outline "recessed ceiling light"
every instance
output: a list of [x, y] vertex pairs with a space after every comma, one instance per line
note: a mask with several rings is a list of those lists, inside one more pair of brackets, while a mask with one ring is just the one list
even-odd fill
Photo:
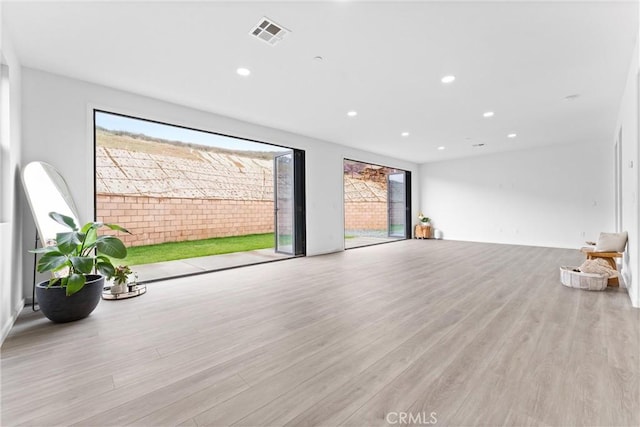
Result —
[[572, 94], [565, 97], [564, 96], [564, 100], [568, 101], [572, 101], [580, 97], [580, 94]]
[[406, 137], [407, 137], [411, 134], [408, 132], [403, 132], [402, 131], [401, 136]]
[[455, 76], [451, 75], [447, 75], [447, 76], [442, 77], [441, 82], [446, 84], [451, 83], [455, 80]]
[[483, 112], [483, 117], [487, 118], [492, 117], [494, 116], [494, 112], [492, 111], [488, 111], [484, 113]]
[[316, 56], [313, 58], [314, 62], [322, 62], [324, 58], [321, 56]]
[[236, 71], [238, 75], [245, 77], [250, 75], [251, 73], [252, 72], [248, 69], [243, 67], [241, 67], [236, 70]]
[[515, 133], [511, 133], [506, 136], [509, 138], [516, 138], [517, 134]]
[[352, 111], [347, 112], [347, 115], [350, 117], [354, 117], [358, 115], [358, 113], [357, 112], [352, 110]]
[[438, 150], [445, 150], [446, 147], [442, 146], [437, 147]]

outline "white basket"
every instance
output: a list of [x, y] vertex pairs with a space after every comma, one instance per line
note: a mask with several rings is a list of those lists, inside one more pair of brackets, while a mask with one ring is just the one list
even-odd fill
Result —
[[562, 284], [569, 287], [593, 291], [601, 291], [607, 288], [608, 276], [603, 274], [586, 273], [574, 271], [572, 271], [578, 267], [570, 267], [564, 266], [560, 268], [560, 276]]

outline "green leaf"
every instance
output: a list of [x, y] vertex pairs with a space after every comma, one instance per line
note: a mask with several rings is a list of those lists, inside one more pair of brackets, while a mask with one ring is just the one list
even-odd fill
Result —
[[56, 212], [50, 212], [49, 217], [60, 224], [68, 227], [75, 231], [79, 230], [78, 229], [73, 218]]
[[39, 254], [51, 252], [59, 252], [57, 247], [53, 246], [47, 246], [47, 247], [32, 249], [34, 250], [29, 250], [30, 253]]
[[113, 236], [99, 236], [96, 241], [96, 245], [99, 252], [110, 257], [120, 259], [125, 258], [127, 254], [126, 246], [117, 238]]
[[[68, 259], [68, 256], [67, 258], [67, 262], [66, 262], [58, 267], [55, 268], [51, 270], [51, 272], [56, 273], [63, 270], [68, 269], [71, 267], [71, 263]], [[65, 273], [68, 274], [68, 272]]]
[[115, 275], [115, 269], [111, 262], [98, 262], [96, 265], [98, 272], [104, 276], [108, 279], [109, 279]]
[[104, 223], [100, 222], [88, 222], [82, 227], [81, 231], [82, 233], [86, 233], [90, 230], [93, 229], [97, 229], [102, 227]]
[[56, 233], [56, 242], [59, 249], [61, 253], [68, 255], [74, 253], [77, 249], [78, 245], [81, 244], [81, 235], [76, 231], [72, 231], [74, 232]]
[[118, 225], [114, 224], [105, 224], [107, 223], [103, 224], [103, 225], [111, 229], [112, 230], [121, 231], [129, 234], [133, 234], [131, 232], [124, 228]]
[[84, 247], [86, 248], [90, 248], [94, 246], [96, 242], [98, 236], [97, 235], [97, 230], [94, 228], [88, 228], [90, 229], [85, 232], [86, 236], [84, 240]]
[[110, 263], [111, 265], [111, 261], [107, 256], [101, 255], [97, 255], [96, 258], [97, 261], [102, 262]]
[[84, 286], [86, 282], [86, 277], [80, 274], [74, 273], [69, 276], [67, 281], [66, 288], [66, 296], [70, 296], [81, 290]]
[[93, 257], [83, 257], [75, 256], [69, 258], [74, 268], [79, 272], [85, 274], [90, 274], [93, 268]]
[[48, 271], [53, 271], [68, 264], [68, 257], [58, 251], [52, 251], [44, 254], [39, 260], [37, 266], [37, 271], [41, 273]]

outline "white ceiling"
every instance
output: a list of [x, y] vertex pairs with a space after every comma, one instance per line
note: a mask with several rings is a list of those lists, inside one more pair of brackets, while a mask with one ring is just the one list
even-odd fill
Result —
[[[24, 65], [141, 94], [240, 119], [412, 161], [422, 162], [560, 143], [608, 141], [613, 138], [615, 122], [638, 28], [638, 2], [355, 2], [343, 1], [321, 2], [43, 2], [4, 2], [3, 13], [15, 49]], [[274, 48], [247, 35], [263, 15], [293, 31]], [[234, 72], [240, 65], [251, 69], [252, 75], [243, 79]], [[443, 85], [439, 80], [448, 73], [457, 76], [453, 85]], [[565, 101], [565, 95], [582, 94], [576, 101]], [[351, 108], [359, 112], [355, 119], [345, 116]], [[483, 111], [495, 111], [494, 118], [484, 119]], [[471, 148], [474, 143], [486, 143], [485, 148]], [[505, 136], [512, 132], [519, 136], [513, 140]], [[410, 137], [399, 136], [402, 131], [410, 131]], [[322, 62], [312, 60], [320, 54]]]

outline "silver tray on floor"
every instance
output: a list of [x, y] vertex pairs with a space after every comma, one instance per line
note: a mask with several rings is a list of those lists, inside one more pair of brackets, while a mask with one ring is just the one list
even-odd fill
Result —
[[111, 287], [109, 286], [103, 288], [102, 298], [108, 300], [115, 300], [132, 298], [144, 294], [147, 290], [146, 285], [142, 284], [138, 284], [129, 288], [131, 291], [117, 294], [111, 294]]

